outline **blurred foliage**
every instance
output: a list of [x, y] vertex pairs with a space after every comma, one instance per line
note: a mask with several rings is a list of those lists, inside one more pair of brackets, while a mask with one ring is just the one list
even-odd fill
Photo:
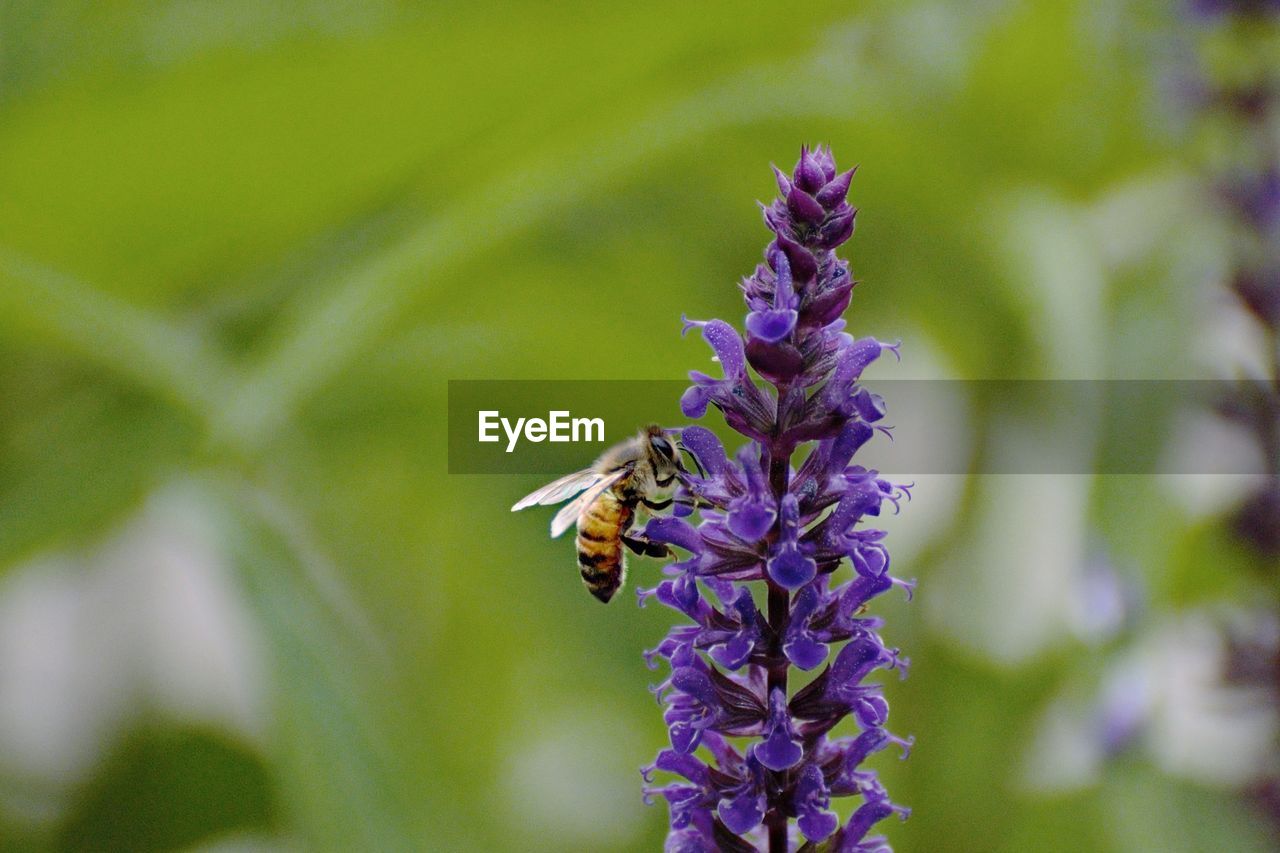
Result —
[[[788, 163], [802, 142], [828, 141], [841, 162], [861, 164], [852, 195], [863, 212], [849, 255], [861, 281], [849, 317], [854, 332], [904, 340], [904, 368], [959, 377], [1184, 377], [1200, 369], [1187, 344], [1216, 247], [1189, 227], [1198, 213], [1178, 137], [1156, 91], [1176, 23], [1161, 3], [1090, 0], [808, 4], [801, 11], [767, 3], [412, 3], [305, 0], [292, 4], [46, 0], [0, 6], [0, 565], [11, 570], [49, 553], [91, 554], [155, 495], [204, 519], [262, 644], [270, 718], [263, 735], [204, 729], [139, 708], [108, 739], [108, 755], [38, 808], [12, 806], [41, 796], [0, 757], [0, 832], [25, 849], [173, 849], [248, 831], [268, 847], [345, 850], [658, 850], [666, 813], [640, 804], [638, 769], [662, 745], [663, 731], [639, 652], [659, 639], [670, 614], [621, 601], [604, 609], [581, 591], [567, 544], [544, 539], [545, 518], [506, 512], [533, 478], [445, 474], [445, 382], [459, 378], [676, 378], [707, 363], [701, 341], [679, 339], [679, 315], [740, 317], [736, 278], [752, 269], [765, 243], [754, 202], [773, 193], [768, 162]], [[889, 542], [910, 549], [896, 574], [921, 579], [920, 601], [884, 603], [887, 636], [914, 660], [910, 679], [889, 686], [896, 730], [918, 738], [911, 761], [878, 756], [890, 790], [915, 816], [886, 830], [899, 851], [1254, 849], [1259, 830], [1221, 794], [1143, 767], [1115, 766], [1100, 784], [1046, 797], [1021, 786], [1023, 754], [1040, 710], [1069, 674], [1098, 664], [1080, 641], [1059, 636], [1004, 666], [939, 626], [936, 610], [984, 614], [980, 599], [929, 597], [989, 557], [962, 547], [995, 486], [972, 481], [915, 527], [910, 504]], [[1158, 482], [1100, 478], [1088, 494], [1089, 540], [1143, 577], [1156, 605], [1250, 592], [1212, 579], [1217, 547]], [[1098, 415], [1100, 453], [1154, 452], [1172, 415], [1156, 401], [1149, 412]], [[974, 413], [979, 438], [1004, 415], [986, 403]], [[639, 564], [632, 583], [651, 583], [654, 565]]]

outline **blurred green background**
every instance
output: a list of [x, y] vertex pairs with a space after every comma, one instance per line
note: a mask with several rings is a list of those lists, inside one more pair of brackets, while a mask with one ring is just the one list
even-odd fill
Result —
[[[736, 280], [754, 267], [767, 240], [755, 203], [774, 194], [770, 161], [789, 169], [801, 143], [829, 142], [840, 164], [861, 164], [852, 191], [860, 228], [845, 252], [862, 282], [848, 316], [853, 332], [904, 341], [902, 365], [879, 364], [868, 378], [1183, 378], [1221, 374], [1242, 338], [1216, 281], [1227, 243], [1202, 201], [1197, 135], [1164, 84], [1188, 59], [1188, 28], [1175, 5], [1151, 2], [651, 3], [471, 3], [19, 0], [0, 7], [0, 846], [7, 850], [657, 850], [666, 829], [665, 808], [642, 805], [639, 773], [666, 738], [641, 657], [675, 616], [624, 595], [605, 609], [582, 591], [567, 542], [546, 539], [547, 516], [507, 511], [539, 478], [445, 474], [446, 380], [490, 378], [675, 379], [709, 365], [702, 341], [679, 338], [679, 316], [742, 318]], [[1227, 769], [1215, 775], [1194, 754], [1200, 729], [1156, 727], [1156, 742], [1104, 756], [1090, 736], [1093, 703], [1125, 661], [1159, 659], [1203, 622], [1274, 595], [1219, 529], [1232, 484], [1163, 477], [919, 477], [915, 500], [887, 524], [897, 575], [921, 581], [915, 602], [885, 596], [886, 638], [914, 660], [910, 678], [888, 685], [894, 731], [918, 739], [910, 761], [876, 756], [891, 793], [915, 815], [885, 830], [899, 851], [1266, 850], [1266, 824], [1239, 793], [1261, 773], [1241, 768], [1275, 730], [1264, 705], [1242, 743], [1206, 742]], [[1190, 414], [1155, 405], [1150, 411], [1099, 411], [1080, 447], [1098, 456], [1176, 448]], [[1060, 440], [1029, 403], [957, 399], [938, 402], [980, 458], [1014, 437]], [[1179, 681], [1148, 709], [1151, 720], [1203, 693]], [[653, 585], [658, 564], [637, 560], [632, 585]], [[1201, 649], [1207, 683], [1216, 675], [1212, 630]]]

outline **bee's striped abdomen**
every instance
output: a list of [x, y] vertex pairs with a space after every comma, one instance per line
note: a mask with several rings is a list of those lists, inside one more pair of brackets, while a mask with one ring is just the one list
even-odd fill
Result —
[[581, 577], [591, 594], [606, 604], [621, 586], [625, 576], [625, 560], [621, 538], [631, 521], [632, 509], [609, 492], [605, 492], [585, 509], [579, 517], [576, 544]]

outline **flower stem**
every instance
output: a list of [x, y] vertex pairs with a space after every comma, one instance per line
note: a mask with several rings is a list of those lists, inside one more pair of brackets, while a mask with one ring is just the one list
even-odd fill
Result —
[[[782, 651], [781, 644], [790, 608], [790, 596], [785, 588], [769, 580], [768, 585], [768, 620], [774, 639], [769, 652], [767, 668], [768, 695], [772, 695], [774, 689], [781, 689], [786, 695], [789, 662]], [[768, 827], [770, 853], [788, 853], [787, 819], [783, 804], [774, 800], [780, 797], [785, 786], [779, 785], [769, 793], [769, 809], [765, 820]]]
[[[786, 588], [767, 578], [767, 619], [773, 638], [768, 654], [767, 673], [768, 696], [779, 688], [786, 696], [788, 679], [789, 662], [782, 649], [782, 643], [790, 610], [790, 595]], [[786, 786], [780, 783], [769, 792], [769, 808], [765, 818], [768, 834], [769, 853], [788, 853], [789, 846], [787, 814], [781, 799]], [[779, 451], [776, 440], [768, 455], [768, 475], [775, 506], [779, 505], [789, 486], [790, 461], [789, 455]], [[778, 389], [777, 412], [775, 418], [775, 434], [780, 426], [783, 401], [786, 391], [785, 386]]]

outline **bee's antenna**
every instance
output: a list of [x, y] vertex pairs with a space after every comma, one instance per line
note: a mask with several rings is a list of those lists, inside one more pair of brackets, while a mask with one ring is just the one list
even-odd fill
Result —
[[[676, 444], [677, 448], [687, 454], [693, 461], [698, 470], [699, 475], [702, 479], [706, 479], [706, 472], [695, 454], [684, 445], [682, 439], [678, 438]], [[682, 459], [677, 461], [677, 468], [685, 473], [689, 473], [685, 467], [684, 467]]]

